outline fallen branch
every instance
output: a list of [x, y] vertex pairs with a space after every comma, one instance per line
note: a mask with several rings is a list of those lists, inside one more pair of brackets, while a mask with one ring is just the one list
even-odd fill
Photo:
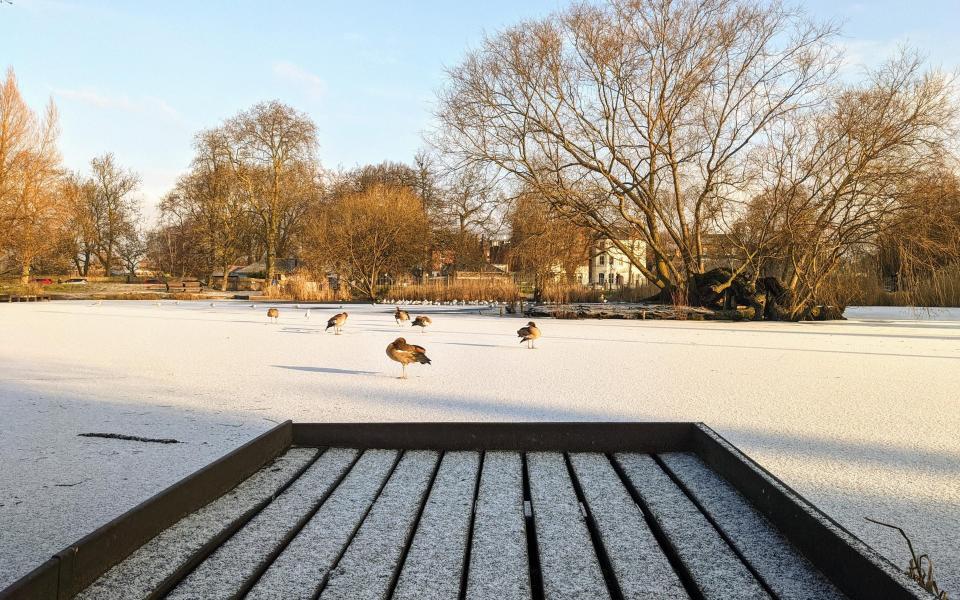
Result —
[[85, 479], [74, 483], [62, 483], [54, 484], [55, 487], [72, 487], [84, 483], [90, 479]]
[[170, 444], [183, 443], [178, 440], [170, 438], [166, 439], [149, 438], [122, 434], [110, 433], [80, 433], [78, 437], [90, 437], [134, 441], [152, 443]]

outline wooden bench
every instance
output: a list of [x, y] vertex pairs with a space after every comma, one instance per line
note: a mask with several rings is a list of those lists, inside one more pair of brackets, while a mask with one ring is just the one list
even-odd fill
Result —
[[167, 290], [172, 293], [201, 293], [205, 287], [203, 283], [198, 280], [193, 279], [189, 280], [185, 279], [183, 280], [172, 280], [166, 284]]
[[180, 482], [74, 544], [0, 594], [0, 598], [319, 598], [323, 600], [364, 598], [496, 600], [642, 598], [732, 598], [917, 599], [929, 597], [900, 571], [701, 423], [539, 423], [293, 424], [288, 421]]
[[49, 301], [51, 297], [43, 294], [39, 295], [33, 295], [5, 294], [0, 296], [0, 302], [30, 302]]

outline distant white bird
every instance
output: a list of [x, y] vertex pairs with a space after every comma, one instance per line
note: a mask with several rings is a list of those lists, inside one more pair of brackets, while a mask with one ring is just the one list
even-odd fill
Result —
[[211, 308], [215, 307], [215, 303], [213, 302], [211, 302], [210, 305]]
[[177, 299], [175, 302], [176, 305], [179, 305], [180, 303], [179, 299], [178, 301]]
[[161, 307], [161, 302], [158, 301], [154, 304], [158, 307]]
[[295, 307], [298, 311], [301, 307], [300, 304], [296, 304]]
[[251, 304], [250, 307], [251, 309], [255, 309], [256, 308], [256, 304]]
[[307, 319], [311, 318], [310, 317], [310, 309], [308, 308], [303, 316]]

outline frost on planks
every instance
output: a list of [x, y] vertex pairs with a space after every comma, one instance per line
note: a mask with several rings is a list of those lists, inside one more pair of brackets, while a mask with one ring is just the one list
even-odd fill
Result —
[[405, 561], [393, 596], [393, 600], [437, 600], [457, 598], [460, 590], [480, 458], [478, 452], [447, 452], [442, 460]]
[[796, 600], [814, 598], [829, 600], [839, 600], [845, 597], [798, 551], [732, 486], [692, 453], [668, 453], [661, 455], [661, 460], [704, 509], [775, 594], [783, 600]]
[[411, 535], [437, 465], [438, 453], [433, 451], [407, 451], [402, 458], [336, 567], [332, 570], [328, 583], [319, 596], [321, 600], [384, 600], [388, 597], [392, 580]]
[[572, 484], [564, 457], [558, 453], [527, 453], [527, 467], [530, 492], [544, 592], [546, 598], [554, 598], [592, 600], [610, 597], [575, 490]]
[[205, 545], [225, 532], [239, 519], [270, 499], [314, 459], [319, 453], [318, 449], [297, 448], [288, 451], [255, 473], [232, 490], [171, 526], [135, 551], [123, 561], [109, 570], [76, 598], [84, 600], [120, 600], [145, 598], [166, 582]]
[[352, 464], [359, 451], [352, 449], [330, 449], [308, 468], [296, 481], [197, 567], [166, 597], [171, 600], [231, 598], [236, 596], [246, 584], [276, 553], [288, 538], [320, 503]]
[[246, 597], [251, 600], [282, 599], [312, 599], [338, 559], [379, 493], [397, 461], [398, 452], [394, 450], [366, 450], [348, 474], [257, 582]]
[[634, 501], [605, 455], [593, 453], [570, 454], [570, 461], [586, 502], [599, 534], [600, 540], [610, 561], [614, 575], [625, 599], [657, 598], [668, 599], [685, 599], [689, 597], [659, 544], [650, 530], [639, 507]]
[[476, 505], [468, 571], [466, 600], [485, 600], [489, 598], [500, 600], [528, 600], [531, 596], [531, 588], [525, 522], [523, 512], [523, 491], [522, 458], [518, 453], [496, 452], [486, 452], [484, 458]]
[[766, 599], [770, 597], [753, 575], [696, 506], [661, 468], [651, 456], [640, 454], [617, 454], [616, 458], [634, 489], [642, 499], [654, 519], [666, 536], [697, 587], [706, 599]]

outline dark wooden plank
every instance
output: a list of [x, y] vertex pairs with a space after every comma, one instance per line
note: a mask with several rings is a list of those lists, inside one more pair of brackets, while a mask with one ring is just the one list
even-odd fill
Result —
[[21, 600], [54, 599], [58, 598], [59, 568], [59, 557], [52, 557], [26, 575], [4, 589], [0, 590], [0, 600]]
[[444, 455], [422, 514], [392, 597], [395, 600], [455, 600], [459, 597], [480, 461], [479, 452], [449, 452]]
[[647, 524], [641, 510], [630, 495], [605, 455], [590, 452], [590, 454], [570, 454], [570, 461], [602, 543], [623, 596], [627, 599], [657, 598], [668, 599], [683, 599], [690, 598]]
[[320, 594], [321, 600], [386, 600], [389, 596], [395, 575], [398, 571], [403, 553], [409, 543], [439, 459], [438, 453], [433, 451], [407, 451], [399, 463], [339, 562], [330, 574], [329, 581]]
[[545, 598], [549, 600], [585, 600], [610, 598], [604, 578], [579, 501], [570, 478], [563, 454], [534, 452], [526, 455], [530, 494]]
[[341, 555], [394, 468], [399, 452], [394, 450], [366, 450], [346, 477], [256, 583], [246, 596], [249, 600], [286, 599], [312, 599]]
[[216, 500], [185, 517], [142, 546], [84, 590], [77, 598], [83, 600], [118, 600], [147, 598], [155, 594], [167, 584], [209, 544], [218, 542], [238, 528], [240, 524], [278, 493], [317, 457], [319, 450], [311, 448], [293, 448]]
[[750, 599], [766, 599], [770, 597], [754, 576], [696, 506], [660, 467], [651, 456], [642, 454], [617, 454], [616, 459], [632, 486], [666, 537], [673, 550], [704, 597], [709, 600]]
[[690, 423], [665, 423], [643, 422], [634, 423], [564, 422], [501, 423], [487, 422], [463, 423], [321, 423], [298, 423], [293, 425], [294, 443], [306, 446], [452, 450], [477, 450], [611, 452], [620, 451], [643, 452], [689, 451], [694, 426]]
[[696, 500], [717, 526], [774, 593], [783, 600], [805, 600], [811, 598], [838, 600], [845, 598], [814, 566], [741, 495], [728, 483], [694, 455], [689, 453], [667, 453], [660, 456], [665, 466]]
[[692, 437], [692, 449], [704, 463], [730, 483], [780, 531], [826, 576], [850, 598], [858, 600], [914, 600], [929, 599], [929, 594], [907, 576], [902, 569], [885, 558], [797, 493], [787, 485], [736, 448], [716, 432], [701, 423], [695, 426]]
[[523, 487], [522, 458], [518, 453], [498, 452], [487, 452], [484, 456], [475, 512], [468, 572], [466, 595], [466, 600], [530, 600], [531, 589], [525, 520], [523, 512]]
[[184, 517], [213, 501], [233, 488], [291, 446], [292, 424], [287, 420], [179, 481], [57, 553], [59, 561], [59, 575], [58, 594], [61, 599], [71, 598], [152, 538]]
[[329, 449], [289, 487], [199, 565], [166, 596], [172, 600], [233, 598], [243, 591], [249, 580], [257, 575], [299, 529], [351, 466], [359, 453], [353, 449]]

